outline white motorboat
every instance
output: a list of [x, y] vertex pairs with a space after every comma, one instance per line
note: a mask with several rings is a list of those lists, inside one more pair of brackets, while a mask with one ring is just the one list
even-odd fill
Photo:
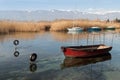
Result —
[[83, 28], [79, 27], [73, 27], [71, 28], [67, 28], [69, 32], [79, 32], [83, 31]]

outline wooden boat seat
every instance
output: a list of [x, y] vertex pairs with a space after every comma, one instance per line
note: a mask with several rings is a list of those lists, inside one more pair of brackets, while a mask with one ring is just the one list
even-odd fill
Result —
[[111, 46], [99, 46], [97, 49], [109, 48]]

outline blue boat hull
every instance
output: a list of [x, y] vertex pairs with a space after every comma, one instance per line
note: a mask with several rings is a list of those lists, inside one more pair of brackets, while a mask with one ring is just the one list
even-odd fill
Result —
[[90, 32], [97, 32], [101, 31], [101, 28], [88, 28], [87, 31]]

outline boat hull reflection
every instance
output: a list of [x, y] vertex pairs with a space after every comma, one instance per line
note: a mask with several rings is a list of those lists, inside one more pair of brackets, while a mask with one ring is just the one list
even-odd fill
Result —
[[111, 54], [110, 53], [106, 53], [106, 54], [100, 56], [96, 56], [88, 58], [70, 58], [66, 57], [61, 65], [61, 69], [72, 67], [82, 66], [95, 63], [104, 61], [112, 59], [111, 58]]

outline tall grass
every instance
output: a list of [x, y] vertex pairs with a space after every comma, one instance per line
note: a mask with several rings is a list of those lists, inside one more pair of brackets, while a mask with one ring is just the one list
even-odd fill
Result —
[[81, 27], [85, 29], [89, 27], [96, 26], [100, 26], [98, 27], [104, 28], [108, 26], [113, 26], [117, 28], [120, 28], [120, 23], [111, 22], [101, 21], [85, 20], [55, 20], [57, 21], [48, 22], [48, 21], [32, 22], [22, 22], [18, 21], [20, 22], [16, 21], [0, 21], [0, 34], [14, 32], [38, 32], [42, 30], [58, 31], [66, 31], [67, 29], [68, 28], [72, 28], [70, 27], [76, 26]]
[[43, 30], [45, 30], [50, 27], [50, 22], [24, 22], [10, 21], [0, 21], [0, 33], [4, 33], [17, 32], [37, 32]]

